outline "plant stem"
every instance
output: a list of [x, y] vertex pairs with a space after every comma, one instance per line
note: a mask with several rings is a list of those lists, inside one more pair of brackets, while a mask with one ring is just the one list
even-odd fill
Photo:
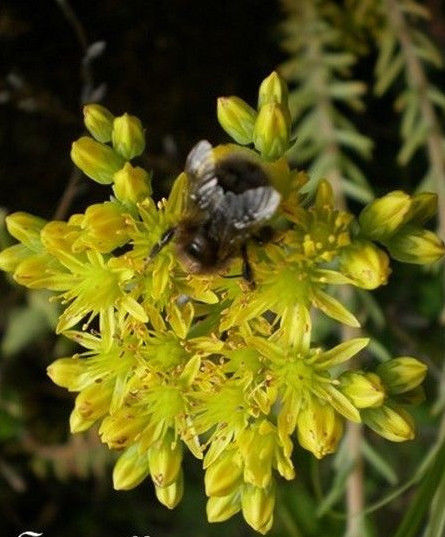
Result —
[[[88, 101], [92, 93], [94, 87], [93, 78], [90, 62], [88, 58], [89, 41], [85, 30], [80, 19], [79, 19], [68, 0], [55, 0], [74, 32], [79, 45], [82, 51], [82, 59], [80, 65], [80, 74], [82, 82], [80, 97], [80, 103], [81, 105]], [[66, 215], [72, 203], [78, 192], [79, 183], [82, 176], [81, 172], [75, 167], [74, 167], [67, 185], [59, 201], [54, 214], [54, 219], [59, 220], [63, 219]]]
[[[417, 92], [423, 117], [429, 127], [429, 132], [427, 136], [427, 153], [438, 198], [438, 235], [445, 239], [445, 153], [443, 149], [444, 135], [434, 107], [428, 95], [428, 82], [422, 62], [417, 55], [410, 34], [410, 30], [404, 14], [400, 7], [400, 3], [396, 0], [385, 0], [387, 20], [397, 37], [403, 54], [405, 58], [407, 83], [410, 88]], [[445, 324], [445, 308], [440, 320]], [[445, 291], [445, 274], [443, 283]]]
[[[361, 448], [363, 431], [359, 424], [347, 423], [347, 439], [349, 452], [354, 464], [353, 468], [348, 478], [346, 489], [347, 514], [346, 533], [347, 537], [362, 537], [363, 533], [364, 486], [363, 462]], [[313, 73], [314, 80], [313, 87], [318, 89], [318, 112], [320, 120], [320, 133], [325, 143], [323, 151], [334, 156], [336, 162], [340, 157], [340, 150], [335, 135], [335, 131], [331, 115], [331, 104], [328, 89], [327, 73], [321, 62], [321, 46], [319, 41], [314, 40], [309, 46], [309, 53], [312, 57], [314, 65], [318, 66]], [[345, 210], [347, 205], [341, 182], [342, 174], [338, 166], [334, 166], [327, 174], [327, 178], [331, 184], [333, 189], [336, 203], [341, 209]], [[353, 337], [353, 329], [343, 325], [341, 332], [341, 341], [347, 341]], [[348, 288], [341, 288], [341, 301], [346, 304], [351, 301], [352, 289]], [[313, 11], [309, 15], [315, 17], [313, 4], [309, 3], [308, 8]]]

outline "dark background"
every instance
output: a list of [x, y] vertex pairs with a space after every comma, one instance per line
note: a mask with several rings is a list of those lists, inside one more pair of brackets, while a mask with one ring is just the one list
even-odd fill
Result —
[[[107, 88], [102, 101], [116, 116], [126, 111], [137, 115], [146, 127], [148, 156], [144, 164], [155, 172], [155, 191], [165, 192], [170, 179], [180, 170], [187, 152], [196, 141], [205, 136], [215, 143], [228, 139], [216, 122], [216, 97], [227, 94], [238, 94], [255, 103], [258, 84], [284, 57], [278, 48], [277, 27], [282, 15], [278, 3], [271, 1], [222, 1], [87, 0], [70, 2], [90, 42], [106, 41], [106, 50], [91, 65], [96, 86], [105, 83]], [[185, 499], [172, 513], [157, 503], [149, 480], [131, 492], [116, 492], [112, 490], [110, 457], [105, 448], [98, 445], [94, 433], [87, 441], [76, 444], [69, 438], [68, 419], [73, 397], [51, 384], [45, 373], [46, 366], [57, 355], [55, 338], [49, 334], [19, 355], [2, 363], [2, 386], [20, 408], [20, 424], [14, 423], [20, 442], [10, 440], [4, 443], [0, 463], [15, 473], [10, 483], [0, 474], [0, 536], [13, 536], [24, 530], [43, 532], [44, 536], [125, 537], [135, 535], [196, 537], [236, 531], [240, 535], [253, 533], [235, 517], [235, 522], [209, 527], [205, 517], [205, 499], [199, 462], [188, 459]], [[83, 131], [80, 97], [82, 86], [80, 68], [83, 52], [73, 30], [56, 1], [3, 0], [0, 5], [0, 175], [0, 206], [9, 212], [23, 210], [48, 218], [52, 217], [72, 171], [69, 153], [71, 144]], [[109, 193], [91, 181], [83, 180], [69, 212], [83, 210], [92, 202], [101, 200]], [[8, 287], [3, 275], [0, 282], [3, 308], [23, 299], [23, 289]], [[0, 312], [0, 323], [4, 325], [4, 315]]]
[[[147, 153], [142, 164], [153, 170], [155, 194], [165, 193], [172, 178], [181, 170], [187, 152], [197, 140], [205, 137], [214, 143], [229, 140], [216, 121], [216, 97], [235, 94], [255, 105], [259, 82], [286, 58], [279, 46], [281, 37], [280, 24], [285, 16], [278, 2], [266, 0], [205, 1], [73, 0], [71, 4], [90, 43], [105, 40], [106, 50], [90, 64], [95, 85], [107, 84], [102, 102], [117, 116], [126, 111], [139, 116], [147, 130]], [[96, 434], [72, 437], [68, 434], [68, 418], [73, 402], [73, 395], [53, 385], [44, 372], [50, 361], [71, 351], [48, 330], [19, 353], [0, 358], [0, 535], [10, 537], [26, 530], [43, 533], [45, 537], [128, 537], [136, 535], [194, 537], [229, 534], [254, 535], [239, 515], [224, 525], [208, 525], [205, 515], [205, 498], [199, 461], [186, 458], [186, 488], [183, 502], [172, 512], [158, 504], [148, 479], [132, 492], [113, 492], [111, 478], [112, 455], [97, 442]], [[0, 207], [9, 213], [20, 209], [51, 219], [71, 176], [70, 144], [83, 133], [80, 97], [83, 84], [81, 70], [83, 52], [72, 27], [56, 0], [1, 0], [0, 11]], [[439, 278], [414, 267], [402, 267], [396, 263], [391, 285], [375, 294], [385, 311], [388, 328], [373, 328], [392, 351], [414, 350], [421, 356], [428, 356], [437, 373], [442, 355], [443, 329], [435, 323], [443, 301]], [[378, 101], [369, 96], [367, 114], [353, 120], [376, 141], [375, 159], [362, 165], [377, 192], [398, 188], [412, 189], [422, 175], [426, 160], [420, 154], [407, 169], [398, 169], [394, 158], [398, 145], [398, 117], [392, 113], [392, 95]], [[309, 514], [315, 509], [307, 475], [313, 460], [302, 450], [296, 450], [297, 481], [280, 488], [278, 503], [285, 505], [294, 498], [289, 510], [306, 512], [307, 535], [341, 535], [342, 522], [331, 518], [320, 527]], [[376, 439], [398, 473], [409, 472], [435, 434], [435, 425], [424, 410], [420, 436], [424, 444], [397, 446]], [[0, 276], [0, 332], [5, 332], [10, 309], [27, 303], [26, 291]], [[67, 213], [84, 210], [90, 203], [103, 200], [109, 190], [83, 178]], [[397, 500], [391, 509], [375, 515], [386, 536], [403, 513], [406, 503]], [[443, 51], [445, 43], [441, 4], [433, 1], [434, 16], [428, 30]], [[358, 66], [357, 77], [371, 81], [375, 55], [373, 51]], [[366, 490], [371, 496], [379, 492], [379, 481], [372, 474]], [[282, 515], [274, 535], [292, 535], [286, 528], [286, 515]], [[443, 86], [443, 75], [435, 75], [437, 84]], [[436, 395], [430, 385], [429, 397]]]

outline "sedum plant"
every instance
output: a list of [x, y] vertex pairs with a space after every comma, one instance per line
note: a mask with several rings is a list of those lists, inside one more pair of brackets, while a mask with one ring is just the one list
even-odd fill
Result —
[[184, 487], [182, 460], [186, 451], [202, 461], [209, 522], [221, 522], [241, 511], [247, 523], [263, 535], [272, 527], [277, 477], [295, 479], [292, 453], [296, 443], [319, 459], [335, 451], [342, 436], [345, 421], [362, 422], [389, 441], [400, 442], [414, 438], [415, 426], [408, 407], [421, 401], [426, 366], [414, 357], [402, 356], [381, 363], [375, 371], [348, 370], [346, 364], [366, 347], [368, 339], [360, 336], [325, 349], [311, 339], [311, 312], [315, 309], [345, 326], [360, 327], [359, 319], [332, 295], [337, 286], [353, 286], [370, 290], [386, 284], [390, 275], [390, 257], [406, 263], [429, 264], [441, 258], [445, 251], [442, 241], [423, 225], [436, 213], [436, 194], [392, 192], [368, 204], [357, 217], [335, 206], [331, 183], [321, 179], [313, 196], [301, 193], [309, 178], [305, 171], [290, 169], [285, 155], [289, 148], [291, 127], [287, 87], [275, 72], [260, 85], [257, 110], [236, 96], [218, 99], [218, 121], [236, 143], [214, 147], [213, 156], [243, 151], [260, 164], [281, 197], [281, 204], [270, 222], [273, 238], [264, 244], [248, 243], [255, 287], [241, 278], [241, 260], [236, 258], [223, 270], [208, 274], [191, 274], [178, 256], [174, 241], [150, 257], [164, 233], [187, 215], [188, 174], [177, 176], [167, 199], [153, 200], [150, 173], [131, 162], [145, 150], [145, 136], [140, 120], [127, 114], [116, 118], [101, 105], [93, 104], [84, 107], [85, 125], [90, 134], [74, 142], [71, 154], [74, 163], [92, 180], [112, 187], [111, 198], [63, 221], [49, 221], [21, 212], [7, 216], [8, 231], [19, 243], [0, 252], [0, 268], [12, 274], [14, 281], [31, 289], [50, 289], [63, 308], [55, 331], [80, 345], [76, 355], [60, 358], [50, 365], [47, 373], [56, 384], [78, 393], [70, 419], [71, 432], [79, 433], [98, 423], [101, 441], [121, 453], [112, 473], [115, 489], [131, 489], [150, 476], [160, 503], [172, 509], [180, 502]]

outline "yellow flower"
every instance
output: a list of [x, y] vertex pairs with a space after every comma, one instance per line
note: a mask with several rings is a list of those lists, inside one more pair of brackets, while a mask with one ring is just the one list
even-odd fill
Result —
[[[56, 329], [81, 347], [73, 356], [59, 358], [48, 367], [48, 374], [55, 383], [77, 393], [70, 419], [71, 432], [82, 432], [98, 422], [99, 436], [110, 449], [123, 450], [113, 470], [114, 488], [130, 490], [150, 475], [159, 501], [171, 510], [181, 500], [184, 488], [182, 457], [188, 451], [204, 463], [208, 521], [221, 522], [241, 511], [249, 526], [264, 534], [272, 527], [275, 498], [275, 470], [288, 481], [295, 477], [291, 456], [296, 442], [319, 458], [335, 451], [342, 435], [344, 420], [361, 421], [389, 440], [402, 441], [414, 437], [414, 422], [402, 405], [417, 404], [424, 398], [421, 385], [426, 373], [425, 365], [412, 357], [402, 357], [380, 364], [375, 373], [356, 370], [345, 371], [341, 366], [366, 346], [368, 338], [354, 338], [326, 350], [313, 346], [311, 310], [315, 308], [341, 323], [358, 327], [360, 322], [335, 297], [335, 285], [355, 285], [369, 290], [385, 283], [390, 272], [388, 255], [371, 241], [380, 242], [396, 259], [418, 263], [431, 262], [443, 255], [443, 245], [435, 235], [421, 227], [437, 210], [437, 197], [427, 192], [411, 196], [397, 190], [371, 203], [358, 218], [335, 207], [332, 186], [321, 180], [312, 199], [308, 192], [308, 175], [303, 171], [291, 170], [283, 155], [289, 146], [290, 122], [286, 84], [275, 72], [265, 79], [259, 88], [258, 113], [236, 96], [218, 100], [218, 117], [223, 128], [241, 144], [254, 143], [255, 149], [228, 143], [212, 148], [213, 161], [239, 154], [261, 167], [282, 200], [270, 222], [270, 240], [261, 245], [255, 231], [246, 243], [255, 285], [249, 285], [240, 277], [242, 262], [239, 255], [221, 273], [190, 274], [180, 259], [175, 239], [154, 254], [163, 236], [190, 217], [189, 180], [185, 172], [176, 177], [168, 198], [155, 201], [151, 196], [151, 174], [127, 161], [142, 153], [146, 142], [140, 120], [127, 114], [116, 118], [104, 107], [92, 104], [84, 108], [85, 125], [93, 137], [82, 137], [72, 145], [72, 159], [94, 181], [112, 185], [115, 198], [89, 206], [83, 214], [73, 214], [67, 222], [48, 221], [21, 212], [7, 217], [8, 230], [20, 242], [0, 253], [0, 268], [11, 272], [16, 282], [32, 289], [50, 289], [63, 306]], [[99, 324], [89, 329], [96, 316]]]

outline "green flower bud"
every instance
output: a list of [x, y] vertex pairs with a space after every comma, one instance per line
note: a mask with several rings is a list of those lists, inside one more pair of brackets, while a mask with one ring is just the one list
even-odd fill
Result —
[[114, 119], [112, 134], [112, 143], [115, 150], [127, 160], [131, 160], [133, 158], [142, 154], [145, 148], [145, 137], [144, 130], [140, 121], [137, 117], [125, 113], [125, 114]]
[[255, 123], [253, 137], [255, 147], [266, 160], [275, 160], [281, 157], [286, 152], [289, 147], [290, 131], [290, 115], [288, 109], [282, 105], [277, 103], [270, 103], [263, 106], [260, 110]]
[[125, 217], [116, 202], [105, 202], [100, 204], [94, 204], [88, 207], [83, 218], [81, 226], [85, 232], [85, 236], [81, 239], [87, 246], [103, 253], [109, 252], [125, 243], [128, 237], [126, 231]]
[[427, 372], [427, 367], [423, 362], [411, 357], [399, 357], [380, 364], [377, 369], [377, 373], [381, 378], [388, 391], [392, 394], [398, 394], [410, 391], [420, 385], [423, 381]]
[[113, 392], [113, 387], [111, 383], [103, 384], [98, 384], [94, 383], [82, 390], [76, 398], [75, 407], [70, 417], [70, 429], [72, 433], [76, 433], [81, 432], [87, 429], [92, 425], [100, 418], [104, 416], [109, 410]]
[[242, 468], [240, 463], [237, 459], [236, 454], [233, 450], [231, 450], [224, 453], [212, 464], [207, 468], [205, 475], [205, 489], [207, 496], [214, 496], [219, 497], [226, 496], [235, 490], [242, 483]]
[[88, 177], [101, 184], [111, 184], [113, 181], [113, 174], [123, 167], [125, 160], [111, 148], [89, 137], [82, 137], [72, 144], [71, 157], [76, 166], [82, 170]]
[[113, 114], [106, 108], [98, 104], [89, 104], [84, 106], [83, 110], [84, 116], [84, 122], [86, 127], [93, 137], [99, 142], [104, 143], [111, 141], [111, 136], [114, 118]]
[[217, 100], [217, 115], [219, 123], [228, 134], [238, 143], [242, 145], [246, 145], [252, 143], [253, 139], [253, 133], [257, 112], [244, 101], [235, 96], [229, 97], [222, 97]]
[[29, 248], [35, 251], [41, 250], [40, 233], [47, 222], [43, 219], [24, 212], [15, 212], [15, 213], [8, 215], [5, 220], [6, 226], [10, 234], [19, 241]]
[[129, 490], [140, 484], [150, 473], [147, 453], [145, 451], [140, 454], [139, 444], [135, 444], [130, 447], [120, 456], [115, 465], [113, 471], [113, 485], [116, 490]]
[[288, 101], [288, 88], [286, 82], [279, 76], [277, 72], [273, 71], [268, 77], [263, 80], [259, 88], [258, 105], [258, 109], [269, 103], [278, 103], [287, 107]]
[[392, 257], [402, 262], [417, 264], [428, 264], [436, 262], [444, 256], [445, 252], [445, 244], [434, 232], [409, 225], [405, 227], [398, 233], [392, 237], [385, 243]]
[[359, 217], [359, 221], [363, 235], [372, 240], [382, 240], [386, 239], [395, 233], [405, 223], [408, 212], [411, 207], [411, 199], [409, 195], [401, 191], [394, 191], [384, 196], [375, 200], [364, 208]]
[[122, 169], [117, 172], [114, 176], [114, 181], [113, 190], [116, 197], [124, 203], [130, 203], [135, 204], [140, 201], [151, 195], [150, 176], [142, 167], [134, 167], [129, 163], [127, 162]]
[[149, 462], [152, 479], [155, 485], [159, 487], [166, 487], [173, 483], [177, 479], [181, 469], [182, 457], [182, 447], [181, 443], [173, 438], [173, 433], [169, 432], [164, 436], [162, 440], [158, 442], [149, 449]]
[[355, 241], [341, 251], [340, 256], [340, 266], [341, 272], [353, 280], [354, 284], [364, 289], [374, 289], [387, 283], [388, 277], [391, 271], [389, 265], [389, 259], [385, 252], [369, 241]]
[[241, 499], [238, 489], [232, 493], [226, 496], [220, 497], [210, 497], [207, 502], [206, 511], [208, 520], [210, 523], [226, 521], [241, 510]]
[[423, 224], [429, 220], [437, 213], [438, 201], [438, 197], [436, 193], [427, 192], [423, 192], [412, 196], [412, 203], [411, 208], [408, 214], [407, 222], [419, 225]]
[[320, 401], [316, 398], [311, 398], [307, 403], [306, 407], [301, 410], [298, 416], [298, 440], [301, 446], [310, 451], [319, 459], [330, 453], [335, 451], [342, 434], [343, 428], [343, 422], [331, 405]]
[[241, 503], [243, 516], [246, 521], [254, 530], [264, 534], [271, 528], [273, 521], [273, 514], [275, 502], [275, 487], [273, 483], [268, 488], [262, 488], [249, 484], [244, 484], [242, 492]]
[[413, 439], [415, 435], [414, 424], [411, 415], [402, 408], [396, 405], [384, 405], [378, 408], [374, 408], [366, 409], [361, 412], [363, 422], [381, 436], [391, 441], [397, 442], [401, 442]]
[[340, 385], [339, 390], [353, 403], [356, 408], [380, 407], [383, 403], [385, 398], [385, 393], [384, 388], [378, 375], [371, 373], [367, 373], [359, 371], [346, 371], [339, 377]]
[[174, 482], [169, 485], [164, 487], [160, 487], [155, 485], [155, 492], [157, 497], [161, 504], [165, 506], [170, 509], [174, 509], [178, 505], [182, 498], [184, 489], [184, 481], [182, 469], [179, 473], [178, 478]]
[[21, 244], [17, 244], [7, 248], [0, 252], [0, 270], [7, 272], [14, 272], [20, 263], [26, 259], [29, 258], [32, 253], [25, 245]]

